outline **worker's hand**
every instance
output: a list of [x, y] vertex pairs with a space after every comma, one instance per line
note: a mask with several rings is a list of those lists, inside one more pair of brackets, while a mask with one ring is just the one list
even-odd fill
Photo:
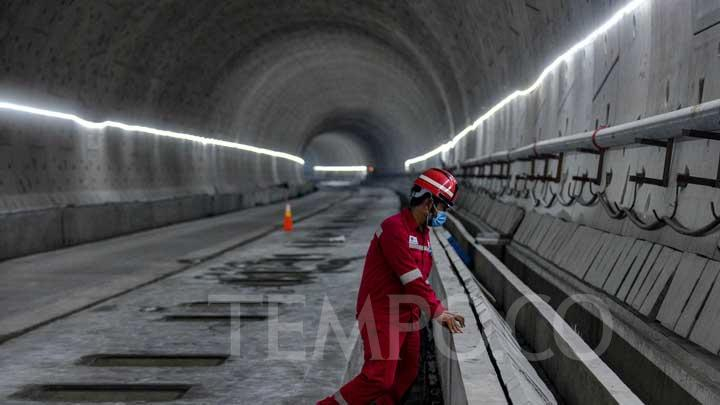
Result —
[[445, 311], [435, 319], [443, 325], [443, 326], [449, 329], [451, 333], [462, 333], [462, 330], [465, 326], [464, 316]]

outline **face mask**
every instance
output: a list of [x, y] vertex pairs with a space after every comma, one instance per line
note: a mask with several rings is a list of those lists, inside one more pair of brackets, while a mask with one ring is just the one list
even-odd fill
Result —
[[446, 213], [441, 211], [442, 212], [439, 212], [433, 216], [430, 225], [432, 227], [442, 227], [446, 221], [447, 219], [447, 215]]
[[438, 211], [437, 208], [434, 207], [435, 214], [431, 214], [428, 218], [428, 225], [431, 227], [442, 227], [446, 221], [447, 220], [447, 216], [446, 212], [442, 211]]

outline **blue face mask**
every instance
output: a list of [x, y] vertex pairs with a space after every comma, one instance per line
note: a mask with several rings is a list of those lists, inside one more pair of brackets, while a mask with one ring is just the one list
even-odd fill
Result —
[[437, 211], [436, 214], [431, 217], [430, 224], [428, 224], [432, 227], [442, 227], [446, 221], [447, 220], [447, 216], [446, 212], [442, 211]]

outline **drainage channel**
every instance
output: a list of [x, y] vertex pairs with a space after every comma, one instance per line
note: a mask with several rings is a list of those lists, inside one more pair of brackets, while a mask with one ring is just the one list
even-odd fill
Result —
[[[294, 383], [301, 394], [290, 395], [288, 381], [277, 381], [284, 389], [266, 390], [260, 381], [268, 382], [278, 375], [293, 376], [285, 370], [272, 367], [288, 367], [284, 361], [274, 365], [261, 360], [262, 353], [254, 354], [253, 350], [238, 355], [247, 357], [253, 363], [228, 361], [237, 354], [216, 353], [218, 344], [228, 347], [228, 327], [236, 319], [245, 321], [242, 326], [249, 329], [251, 343], [260, 338], [259, 332], [270, 317], [284, 316], [287, 322], [306, 316], [315, 317], [321, 312], [314, 299], [301, 306], [271, 299], [281, 293], [293, 293], [295, 287], [312, 299], [327, 294], [354, 311], [354, 299], [336, 286], [358, 285], [364, 250], [379, 217], [368, 221], [342, 213], [328, 218], [313, 218], [312, 224], [291, 234], [276, 233], [263, 242], [236, 249], [185, 271], [135, 290], [69, 318], [52, 325], [61, 332], [39, 330], [17, 340], [18, 345], [27, 338], [28, 352], [54, 338], [69, 344], [66, 352], [53, 354], [55, 359], [71, 356], [66, 365], [58, 365], [61, 375], [74, 381], [56, 383], [55, 375], [46, 364], [41, 367], [42, 373], [25, 384], [15, 384], [17, 390], [5, 398], [20, 401], [90, 403], [164, 402], [181, 400], [185, 403], [278, 403], [264, 396], [297, 400], [303, 396], [309, 402], [315, 400], [322, 387], [306, 387], [305, 378]], [[348, 236], [360, 228], [367, 234], [349, 246]], [[256, 383], [239, 384], [238, 376], [254, 376]], [[334, 355], [323, 361], [332, 364], [340, 364], [342, 357]], [[252, 386], [258, 384], [258, 397], [252, 397]], [[291, 341], [309, 347], [312, 341]], [[340, 378], [344, 369], [344, 361], [336, 373]], [[219, 300], [201, 299], [220, 296], [231, 298]], [[77, 343], [69, 336], [83, 335]], [[36, 358], [36, 354], [18, 356]], [[263, 297], [256, 299], [240, 299], [244, 297]], [[96, 353], [86, 352], [95, 346]]]

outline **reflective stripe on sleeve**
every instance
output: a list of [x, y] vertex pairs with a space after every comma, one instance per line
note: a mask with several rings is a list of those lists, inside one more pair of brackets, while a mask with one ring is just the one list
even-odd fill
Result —
[[422, 278], [422, 274], [419, 269], [415, 269], [400, 275], [400, 279], [403, 285], [406, 285], [411, 282], [419, 278]]

